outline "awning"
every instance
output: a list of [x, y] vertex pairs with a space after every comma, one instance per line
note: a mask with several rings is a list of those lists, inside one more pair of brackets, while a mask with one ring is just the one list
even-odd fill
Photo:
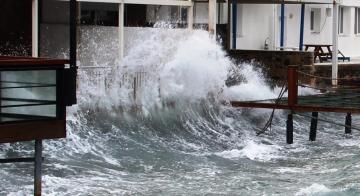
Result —
[[333, 4], [333, 0], [237, 0], [237, 3], [244, 4]]

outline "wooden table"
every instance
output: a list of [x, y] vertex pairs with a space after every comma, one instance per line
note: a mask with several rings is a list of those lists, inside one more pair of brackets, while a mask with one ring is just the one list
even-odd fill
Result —
[[325, 44], [305, 44], [305, 51], [308, 51], [310, 47], [311, 48], [314, 48], [314, 60], [315, 62], [318, 57], [319, 59], [320, 60], [318, 61], [323, 62], [323, 60], [331, 59], [332, 57], [332, 53], [331, 46], [333, 45]]

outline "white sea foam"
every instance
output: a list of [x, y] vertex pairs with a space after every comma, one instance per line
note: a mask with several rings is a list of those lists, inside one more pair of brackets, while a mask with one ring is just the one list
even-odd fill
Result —
[[242, 83], [228, 88], [224, 91], [225, 96], [229, 99], [236, 100], [255, 100], [270, 99], [275, 98], [279, 95], [276, 93], [267, 86], [262, 75], [251, 66], [252, 65], [247, 64], [243, 64], [241, 67], [241, 72], [246, 80]]
[[25, 191], [16, 191], [18, 192], [13, 192], [6, 195], [8, 196], [26, 196], [30, 193], [26, 193]]
[[[207, 31], [200, 30], [190, 31], [186, 30], [141, 28], [129, 28], [125, 30], [129, 38], [126, 43], [126, 55], [121, 63], [116, 60], [110, 62], [115, 62], [118, 66], [106, 71], [101, 72], [102, 76], [92, 74], [99, 74], [86, 70], [80, 70], [80, 88], [79, 99], [81, 103], [104, 108], [110, 111], [120, 106], [132, 105], [134, 102], [132, 100], [134, 95], [133, 91], [132, 76], [138, 73], [145, 73], [140, 89], [138, 89], [136, 102], [146, 108], [160, 105], [161, 99], [165, 100], [169, 99], [184, 100], [193, 102], [201, 99], [205, 99], [210, 96], [218, 99], [235, 100], [252, 100], [276, 98], [278, 92], [270, 89], [266, 84], [261, 74], [250, 65], [245, 64], [238, 68], [239, 72], [245, 80], [243, 83], [227, 88], [225, 82], [230, 72], [230, 68], [235, 66], [226, 55], [226, 54], [213, 38], [209, 35]], [[92, 37], [87, 34], [90, 32], [107, 32], [105, 26], [103, 30], [95, 29], [97, 30], [86, 29], [86, 36], [90, 43], [95, 43], [98, 36]], [[95, 58], [90, 61], [96, 67], [105, 64], [109, 64], [108, 59], [100, 58]], [[86, 47], [89, 53], [94, 52], [96, 57], [103, 46], [98, 44], [100, 47], [93, 51]], [[105, 82], [99, 82], [99, 78], [107, 81]], [[128, 80], [124, 80], [124, 78], [131, 76]], [[111, 27], [108, 31], [115, 31]], [[111, 43], [108, 47], [113, 47]], [[85, 57], [90, 56], [87, 53]], [[97, 81], [93, 82], [96, 77]], [[116, 46], [113, 50], [117, 50]]]
[[319, 184], [315, 183], [311, 185], [311, 186], [300, 189], [295, 195], [298, 196], [304, 196], [316, 194], [323, 193], [331, 192], [331, 189], [330, 189], [324, 185], [323, 184]]
[[280, 147], [275, 145], [272, 145], [260, 144], [250, 140], [250, 141], [246, 142], [245, 146], [241, 149], [234, 149], [225, 151], [218, 153], [216, 153], [216, 155], [229, 159], [237, 159], [246, 157], [247, 158], [251, 160], [262, 161], [269, 161], [280, 157]]
[[280, 173], [303, 173], [304, 171], [304, 169], [302, 168], [297, 168], [283, 167], [285, 168], [280, 168], [276, 170]]

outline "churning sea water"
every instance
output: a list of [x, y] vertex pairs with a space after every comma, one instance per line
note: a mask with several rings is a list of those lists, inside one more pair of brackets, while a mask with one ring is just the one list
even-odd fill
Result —
[[[295, 135], [294, 145], [287, 145], [285, 141], [285, 111], [276, 111], [272, 129], [260, 136], [256, 136], [256, 131], [264, 126], [271, 112], [267, 110], [237, 109], [224, 104], [223, 100], [249, 100], [275, 98], [280, 88], [271, 89], [264, 81], [261, 71], [248, 64], [236, 65], [229, 59], [221, 48], [205, 31], [167, 30], [133, 28], [126, 31], [132, 36], [134, 45], [128, 44], [128, 52], [123, 62], [110, 60], [119, 66], [95, 70], [81, 69], [79, 75], [79, 104], [68, 109], [68, 118], [67, 125], [68, 135], [66, 139], [44, 141], [43, 195], [260, 195], [360, 195], [360, 134], [356, 131], [350, 136], [345, 136], [343, 128], [319, 122], [317, 142], [308, 142], [309, 119], [297, 116], [294, 123]], [[32, 164], [0, 164], [0, 195], [32, 195]], [[33, 143], [0, 144], [0, 157], [32, 155]], [[81, 29], [87, 43], [96, 42], [92, 38], [95, 34], [108, 33], [113, 29]], [[133, 83], [126, 78], [145, 72], [134, 98]], [[321, 113], [319, 117], [342, 123], [346, 117], [328, 113]], [[97, 62], [95, 57], [92, 62], [97, 66], [112, 64], [103, 59]], [[99, 53], [111, 44], [98, 45], [94, 53]], [[239, 80], [230, 86], [225, 82], [230, 76]], [[353, 120], [356, 125], [359, 121], [359, 116], [354, 116]], [[302, 90], [302, 93], [313, 93]]]

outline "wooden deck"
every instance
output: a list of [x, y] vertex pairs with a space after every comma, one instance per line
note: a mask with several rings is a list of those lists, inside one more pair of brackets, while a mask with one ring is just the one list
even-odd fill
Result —
[[[345, 127], [345, 134], [351, 134], [351, 129], [360, 130], [360, 129], [352, 126], [352, 119], [351, 114], [360, 114], [360, 91], [359, 87], [355, 86], [350, 87], [324, 88], [308, 86], [299, 83], [299, 74], [302, 74], [308, 77], [316, 77], [316, 76], [298, 71], [298, 66], [289, 66], [287, 72], [287, 86], [285, 83], [277, 99], [245, 101], [231, 101], [231, 106], [235, 107], [256, 108], [272, 109], [273, 111], [268, 122], [267, 122], [265, 126], [258, 134], [264, 133], [271, 126], [271, 122], [274, 114], [275, 109], [289, 110], [286, 123], [286, 140], [288, 144], [293, 144], [293, 134], [294, 130], [293, 121], [293, 115], [305, 116], [300, 112], [310, 112], [313, 114], [308, 118], [311, 118], [311, 122], [309, 140], [314, 142], [316, 138], [317, 121], [326, 121], [318, 118], [318, 112], [325, 112], [344, 113], [346, 116], [344, 125], [333, 122], [327, 121], [328, 123]], [[318, 89], [320, 93], [314, 95], [304, 96], [299, 96], [298, 91], [299, 86]], [[334, 80], [347, 80], [353, 81], [360, 78], [337, 78]], [[333, 78], [318, 77], [320, 79], [333, 80]], [[283, 96], [287, 90], [288, 95], [285, 99]]]
[[298, 96], [298, 104], [292, 105], [288, 105], [288, 98], [282, 98], [279, 103], [275, 103], [277, 99], [266, 100], [244, 101], [231, 101], [231, 105], [234, 107], [264, 108], [265, 109], [279, 109], [296, 111], [303, 112], [315, 112], [313, 111], [322, 112], [349, 113], [360, 114], [360, 92], [348, 92], [344, 93], [328, 93], [315, 95], [305, 96]]
[[[325, 112], [348, 113], [360, 113], [360, 87], [354, 86], [350, 87], [324, 88], [318, 88], [300, 84], [298, 80], [300, 71], [299, 73], [297, 66], [289, 66], [288, 71], [287, 89], [288, 93], [288, 97], [286, 98], [281, 97], [278, 99], [261, 100], [241, 101], [231, 101], [231, 105], [234, 107], [264, 108], [271, 109], [282, 109], [294, 111], [307, 112]], [[324, 92], [313, 95], [303, 96], [298, 95], [298, 88], [299, 86], [317, 89], [319, 89]]]

